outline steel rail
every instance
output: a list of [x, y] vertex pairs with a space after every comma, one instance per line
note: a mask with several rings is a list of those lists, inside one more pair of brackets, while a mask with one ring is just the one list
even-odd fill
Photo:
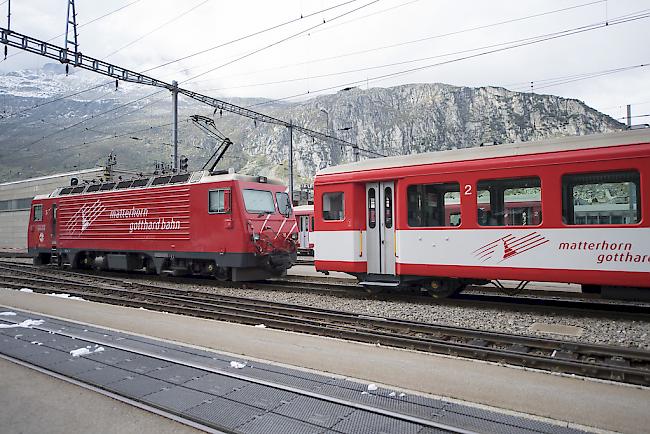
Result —
[[[397, 301], [466, 307], [469, 306], [514, 309], [524, 309], [534, 312], [559, 312], [574, 315], [620, 319], [641, 320], [650, 320], [650, 303], [642, 303], [606, 301], [596, 301], [592, 298], [580, 299], [573, 294], [567, 299], [560, 293], [541, 292], [540, 296], [533, 294], [529, 296], [515, 296], [511, 295], [462, 293], [450, 298], [434, 299], [420, 293], [398, 292], [375, 294], [371, 298], [389, 301]], [[340, 296], [367, 297], [368, 293], [362, 288], [352, 283], [329, 282], [324, 279], [314, 281], [308, 278], [303, 279], [291, 276], [286, 279], [280, 279], [254, 283], [218, 282], [221, 287], [307, 293]], [[131, 274], [128, 279], [122, 277], [109, 276], [86, 270], [71, 271], [36, 266], [0, 260], [0, 269], [19, 268], [36, 272], [48, 272], [58, 275], [75, 276], [81, 279], [88, 278], [106, 279], [118, 285], [123, 285], [125, 281], [146, 279], [157, 280], [159, 276]], [[180, 277], [174, 279], [178, 283], [202, 284], [208, 287], [214, 287], [216, 281], [208, 279]]]
[[[348, 313], [202, 293], [131, 283], [130, 288], [101, 288], [91, 283], [72, 289], [64, 281], [54, 284], [31, 284], [33, 290], [45, 292], [49, 291], [62, 292], [81, 297], [87, 300], [182, 314], [254, 325], [262, 323], [269, 327], [390, 346], [512, 364], [650, 386], [650, 352], [619, 347], [581, 344], [557, 340], [520, 336], [383, 318], [370, 317]], [[24, 283], [8, 283], [7, 286], [24, 287]]]

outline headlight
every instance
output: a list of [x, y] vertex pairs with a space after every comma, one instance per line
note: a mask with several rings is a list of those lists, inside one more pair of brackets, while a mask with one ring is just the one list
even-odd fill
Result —
[[298, 239], [298, 233], [292, 233], [291, 235], [291, 239], [295, 241], [296, 240]]
[[254, 241], [258, 241], [260, 239], [260, 235], [255, 233], [253, 233], [252, 236], [252, 240]]

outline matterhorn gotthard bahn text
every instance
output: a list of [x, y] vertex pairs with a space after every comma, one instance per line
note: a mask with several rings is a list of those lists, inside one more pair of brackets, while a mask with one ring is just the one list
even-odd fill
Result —
[[[515, 92], [499, 87], [461, 87], [438, 83], [416, 83], [387, 88], [353, 88], [299, 102], [277, 102], [262, 99], [218, 98], [282, 119], [290, 119], [296, 124], [332, 135], [385, 155], [401, 155], [448, 149], [478, 146], [485, 143], [525, 141], [559, 136], [580, 135], [612, 131], [622, 128], [622, 124], [577, 100], [539, 94]], [[0, 75], [0, 100], [4, 109], [0, 116], [14, 115], [4, 119], [0, 139], [0, 175], [7, 181], [103, 164], [103, 157], [114, 151], [120, 164], [135, 167], [148, 167], [153, 160], [168, 161], [171, 126], [161, 126], [171, 122], [169, 93], [121, 82], [116, 90], [115, 82], [73, 69], [66, 75], [63, 65], [49, 64], [38, 70], [24, 70]], [[181, 97], [179, 104], [179, 142], [181, 151], [190, 158], [192, 168], [199, 168], [212, 152], [215, 143], [187, 120], [193, 113], [214, 116], [218, 128], [235, 143], [222, 163], [241, 172], [286, 178], [288, 147], [287, 128], [258, 123], [233, 114], [216, 112], [197, 102]], [[352, 161], [352, 149], [318, 142], [297, 133], [294, 137], [297, 181], [308, 182], [320, 168]], [[63, 128], [88, 118], [84, 127], [55, 133]], [[43, 105], [31, 110], [25, 110], [73, 92], [80, 94]], [[114, 114], [92, 118], [115, 107]], [[36, 152], [49, 158], [26, 158]], [[141, 131], [124, 137], [124, 131]]]

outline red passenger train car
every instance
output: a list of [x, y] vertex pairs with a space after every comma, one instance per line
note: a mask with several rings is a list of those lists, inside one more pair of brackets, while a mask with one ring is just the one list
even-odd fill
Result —
[[207, 171], [74, 186], [59, 189], [48, 195], [37, 196], [33, 201], [28, 232], [28, 250], [37, 263], [57, 263], [79, 268], [130, 270], [144, 269], [150, 272], [181, 274], [202, 274], [235, 281], [255, 280], [280, 275], [296, 262], [296, 232], [288, 196], [282, 184], [265, 178], [226, 173], [211, 174]]
[[471, 283], [482, 284], [501, 279], [524, 281], [561, 282], [583, 284], [583, 289], [628, 292], [630, 288], [647, 295], [650, 288], [650, 131], [646, 129], [588, 136], [559, 138], [536, 142], [509, 144], [370, 160], [324, 169], [315, 178], [315, 267], [321, 271], [341, 271], [357, 276], [361, 284], [370, 287], [421, 287], [436, 295], [450, 295]]
[[303, 205], [294, 207], [294, 214], [298, 230], [298, 234], [297, 247], [300, 254], [313, 255], [315, 246], [311, 235], [314, 230], [314, 210], [313, 205]]

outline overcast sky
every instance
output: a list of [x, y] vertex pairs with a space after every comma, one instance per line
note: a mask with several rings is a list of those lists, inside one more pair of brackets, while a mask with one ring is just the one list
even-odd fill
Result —
[[[625, 104], [632, 104], [633, 115], [650, 115], [650, 67], [637, 67], [650, 62], [650, 0], [546, 0], [542, 1], [394, 0], [228, 0], [114, 0], [110, 1], [82, 0], [76, 1], [80, 50], [86, 54], [140, 72], [183, 57], [192, 56], [147, 73], [163, 80], [177, 79], [182, 85], [216, 97], [267, 97], [298, 101], [308, 96], [332, 93], [348, 86], [381, 87], [420, 82], [440, 82], [460, 86], [502, 86], [512, 90], [523, 91], [532, 91], [577, 99], [618, 119], [625, 116]], [[66, 16], [66, 0], [12, 0], [11, 29], [18, 32], [63, 45]], [[9, 49], [12, 56], [0, 63], [3, 72], [42, 66], [46, 59]], [[6, 1], [0, 0], [0, 26], [6, 27]], [[553, 36], [557, 38], [514, 48], [508, 47]], [[276, 28], [236, 42], [227, 43], [276, 26]], [[649, 116], [636, 118], [635, 123], [650, 123]], [[214, 47], [218, 47], [199, 55], [190, 55]], [[619, 23], [624, 15], [632, 21]], [[579, 30], [576, 34], [561, 36]]]

